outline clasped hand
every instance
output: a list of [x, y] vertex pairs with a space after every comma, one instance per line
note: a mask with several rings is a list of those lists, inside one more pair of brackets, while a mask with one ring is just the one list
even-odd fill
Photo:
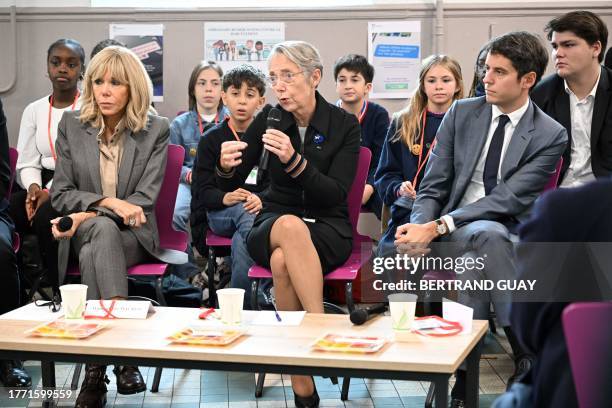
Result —
[[262, 208], [262, 203], [260, 198], [255, 194], [249, 191], [242, 188], [239, 188], [234, 191], [225, 194], [223, 198], [223, 204], [227, 206], [232, 206], [240, 202], [244, 202], [243, 206], [245, 210], [249, 213], [253, 214], [257, 214]]
[[432, 240], [438, 237], [435, 221], [424, 224], [412, 224], [408, 223], [400, 226], [397, 228], [395, 236], [396, 240], [394, 242], [398, 253], [402, 253], [411, 256], [422, 256], [427, 254], [432, 250], [428, 247]]

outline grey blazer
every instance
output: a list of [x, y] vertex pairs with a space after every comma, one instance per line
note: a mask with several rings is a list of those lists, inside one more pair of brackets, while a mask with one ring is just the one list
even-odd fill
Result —
[[485, 97], [460, 100], [454, 103], [443, 119], [437, 134], [437, 143], [432, 152], [411, 213], [411, 222], [422, 224], [449, 213], [457, 227], [478, 220], [502, 221], [513, 219], [520, 222], [526, 219], [533, 204], [554, 172], [556, 165], [566, 146], [568, 138], [565, 128], [544, 113], [531, 100], [527, 110], [517, 125], [501, 165], [501, 180], [488, 196], [461, 208], [457, 208], [467, 188], [486, 140], [492, 117], [492, 106], [486, 102]]
[[[159, 249], [159, 240], [154, 208], [163, 180], [167, 157], [167, 148], [169, 137], [169, 124], [166, 118], [150, 115], [146, 128], [136, 133], [124, 129], [124, 144], [117, 185], [117, 197], [142, 208], [148, 221], [140, 227], [132, 229], [139, 242], [151, 255], [164, 262], [173, 263], [174, 258], [165, 251]], [[97, 139], [98, 129], [78, 121], [79, 111], [65, 112], [58, 126], [58, 134], [56, 144], [57, 159], [51, 192], [51, 205], [64, 216], [71, 213], [94, 210], [111, 216], [115, 214], [106, 208], [96, 207], [95, 203], [103, 199], [100, 175], [100, 154]], [[60, 276], [64, 273], [60, 268]]]

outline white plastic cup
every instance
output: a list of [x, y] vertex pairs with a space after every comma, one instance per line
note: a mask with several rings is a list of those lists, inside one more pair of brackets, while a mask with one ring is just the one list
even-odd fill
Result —
[[392, 322], [392, 328], [395, 330], [410, 330], [414, 321], [417, 299], [417, 295], [406, 293], [396, 293], [388, 296], [389, 306]]
[[62, 301], [62, 307], [64, 311], [64, 317], [67, 319], [82, 319], [84, 314], [86, 303], [88, 285], [79, 284], [69, 284], [67, 285], [60, 286], [60, 290]]
[[226, 324], [237, 324], [241, 323], [242, 314], [244, 297], [245, 290], [237, 288], [225, 288], [217, 291], [217, 295], [221, 314], [221, 321]]

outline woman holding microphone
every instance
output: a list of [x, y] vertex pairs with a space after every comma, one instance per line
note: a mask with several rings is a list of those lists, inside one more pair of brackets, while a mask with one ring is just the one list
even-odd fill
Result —
[[[275, 45], [268, 59], [269, 74], [268, 81], [279, 102], [276, 107], [280, 112], [280, 119], [274, 129], [266, 129], [267, 118], [272, 108], [267, 105], [251, 124], [242, 140], [223, 143], [217, 173], [218, 185], [226, 191], [234, 191], [255, 170], [263, 151], [268, 152], [270, 187], [262, 196], [263, 208], [256, 218], [247, 240], [248, 252], [257, 264], [271, 268], [278, 310], [290, 311], [303, 310], [313, 313], [323, 313], [323, 276], [345, 262], [352, 250], [352, 230], [348, 215], [347, 198], [357, 167], [360, 143], [360, 130], [356, 117], [327, 102], [316, 90], [322, 78], [322, 65], [319, 53], [311, 44], [300, 41], [288, 41]], [[291, 376], [296, 407], [317, 407], [320, 400], [310, 376]]]

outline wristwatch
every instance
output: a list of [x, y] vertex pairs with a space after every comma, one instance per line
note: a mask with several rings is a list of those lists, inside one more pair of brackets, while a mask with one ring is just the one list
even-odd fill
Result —
[[434, 221], [436, 224], [436, 232], [440, 235], [438, 236], [443, 236], [447, 234], [448, 234], [448, 228], [445, 222], [441, 219], [437, 219]]

